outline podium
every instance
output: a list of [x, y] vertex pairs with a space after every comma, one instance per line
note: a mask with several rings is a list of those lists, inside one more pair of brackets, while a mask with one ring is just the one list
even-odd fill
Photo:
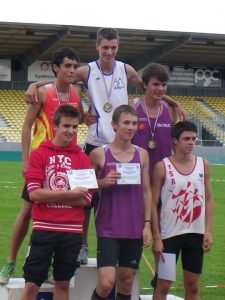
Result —
[[[70, 283], [69, 294], [69, 300], [90, 300], [97, 283], [98, 277], [96, 262], [96, 258], [88, 258], [88, 265], [83, 265], [78, 269], [76, 271], [75, 276], [71, 279]], [[12, 278], [7, 285], [0, 285], [0, 300], [19, 300], [21, 295], [22, 288], [24, 287], [24, 278]], [[53, 284], [44, 283], [40, 288], [37, 298], [37, 300], [53, 300]], [[140, 288], [139, 285], [139, 272], [137, 272], [134, 280], [132, 292], [132, 300], [153, 300], [151, 295], [139, 295]], [[172, 295], [168, 295], [166, 300], [182, 300], [182, 298]], [[108, 300], [115, 300], [115, 290], [108, 298]]]
[[[0, 285], [0, 299], [3, 300], [19, 300], [21, 295], [21, 293], [25, 283], [23, 278], [12, 278], [7, 285]], [[41, 286], [37, 299], [38, 300], [53, 300], [53, 285], [45, 283]], [[70, 297], [69, 300], [74, 300], [74, 298]]]
[[[74, 283], [74, 290], [75, 300], [87, 300], [91, 299], [91, 296], [97, 284], [98, 276], [96, 264], [96, 258], [89, 258], [88, 260], [88, 264], [86, 265], [81, 265], [81, 267], [76, 271]], [[132, 292], [132, 300], [138, 300], [139, 298], [139, 293], [140, 289], [139, 282], [139, 272], [137, 272], [137, 273], [134, 280]], [[116, 299], [114, 298], [113, 293], [107, 298], [110, 300]]]
[[[184, 299], [177, 296], [171, 295], [167, 295], [167, 300], [184, 300]], [[152, 295], [140, 295], [140, 300], [152, 300]]]
[[[96, 262], [96, 258], [88, 258], [88, 265], [83, 265], [78, 269], [76, 271], [75, 276], [71, 279], [70, 283], [69, 294], [69, 300], [90, 300], [94, 289], [95, 289], [97, 282], [98, 276]], [[19, 300], [21, 293], [22, 289], [24, 286], [24, 278], [12, 278], [7, 285], [0, 285], [0, 300]], [[36, 300], [53, 300], [53, 284], [44, 283], [40, 288], [39, 293]], [[132, 300], [136, 300], [139, 299], [139, 273], [137, 273], [134, 281], [132, 295]], [[115, 300], [113, 293], [107, 299], [112, 300]]]

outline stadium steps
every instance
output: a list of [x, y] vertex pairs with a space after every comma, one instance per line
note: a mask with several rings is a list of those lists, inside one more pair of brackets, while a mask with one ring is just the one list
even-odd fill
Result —
[[225, 97], [204, 97], [204, 102], [218, 114], [223, 116], [224, 119], [225, 115]]
[[207, 115], [208, 119], [204, 121], [204, 125], [208, 127], [206, 128], [211, 128], [211, 133], [216, 136], [218, 140], [219, 140], [225, 144], [225, 98], [223, 97], [204, 97], [202, 100], [202, 106], [212, 112], [212, 118]]
[[[177, 101], [185, 108], [189, 115], [189, 119], [192, 120], [198, 124], [201, 125], [219, 141], [223, 144], [225, 144], [225, 133], [224, 129], [222, 125], [224, 124], [224, 117], [222, 117], [222, 123], [218, 123], [218, 116], [220, 115], [218, 111], [214, 110], [212, 106], [208, 105], [209, 103], [208, 99], [204, 97], [200, 99], [196, 97], [188, 96], [173, 96], [173, 98]], [[213, 100], [211, 96], [211, 102], [219, 102], [218, 98]], [[214, 107], [218, 107], [216, 106], [219, 105], [214, 103]]]

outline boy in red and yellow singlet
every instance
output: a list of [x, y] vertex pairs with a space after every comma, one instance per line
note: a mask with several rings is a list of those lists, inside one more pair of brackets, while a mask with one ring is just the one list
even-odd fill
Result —
[[[78, 93], [72, 84], [74, 80], [79, 63], [79, 57], [73, 49], [69, 48], [62, 48], [53, 55], [52, 64], [52, 69], [56, 77], [54, 83], [38, 88], [38, 97], [39, 101], [33, 105], [29, 105], [22, 129], [22, 148], [23, 170], [27, 167], [29, 157], [30, 149], [35, 149], [43, 140], [50, 140], [54, 137], [53, 122], [53, 116], [54, 112], [60, 105], [68, 103], [76, 107], [82, 115], [83, 113], [81, 102]], [[24, 199], [24, 203], [15, 223], [11, 239], [9, 255], [0, 274], [0, 283], [6, 284], [14, 271], [15, 267], [16, 257], [20, 246], [28, 230], [30, 220], [32, 204], [29, 198], [26, 186], [25, 186], [22, 193], [22, 199]], [[32, 129], [34, 124], [34, 135], [31, 143]]]

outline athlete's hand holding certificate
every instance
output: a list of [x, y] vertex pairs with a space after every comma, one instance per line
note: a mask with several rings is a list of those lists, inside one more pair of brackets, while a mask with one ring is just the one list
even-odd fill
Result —
[[83, 187], [89, 189], [97, 189], [98, 187], [98, 185], [94, 169], [82, 169], [76, 170], [72, 169], [74, 170], [68, 170], [67, 173], [68, 178], [71, 190], [77, 187]]
[[121, 175], [122, 176], [118, 179], [117, 180], [117, 184], [141, 184], [141, 180], [140, 165], [139, 163], [117, 163], [116, 165], [116, 169]]

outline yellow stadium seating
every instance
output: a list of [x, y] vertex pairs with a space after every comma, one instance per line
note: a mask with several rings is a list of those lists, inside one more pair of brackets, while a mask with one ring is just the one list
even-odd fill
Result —
[[[189, 115], [190, 119], [194, 118], [198, 122], [202, 125], [219, 140], [225, 143], [225, 132], [223, 128], [217, 125], [217, 119], [219, 115], [223, 118], [225, 117], [225, 97], [202, 97], [201, 101], [196, 100], [197, 97], [191, 96], [173, 96], [173, 98], [181, 104], [185, 108]], [[0, 140], [7, 142], [21, 142], [21, 131], [24, 118], [26, 113], [27, 107], [26, 103], [24, 101], [24, 90], [0, 90], [0, 113], [6, 124], [6, 127], [0, 125]], [[78, 143], [83, 146], [84, 143], [88, 127], [82, 123], [79, 127], [78, 136]], [[87, 111], [89, 104], [86, 93], [82, 93], [82, 101], [85, 112]], [[141, 96], [138, 94], [129, 94], [129, 100]]]
[[20, 142], [21, 130], [24, 118], [26, 111], [26, 107], [27, 107], [24, 101], [24, 91], [22, 90], [0, 90], [0, 110], [2, 118], [3, 118], [7, 125], [7, 127], [0, 127], [0, 137], [1, 135], [3, 141], [10, 142]]
[[[2, 141], [7, 142], [21, 142], [21, 134], [22, 126], [26, 112], [27, 108], [26, 102], [25, 104], [24, 99], [24, 90], [0, 90], [0, 113], [2, 117], [6, 123], [7, 127], [0, 127], [0, 137]], [[83, 145], [87, 131], [87, 127], [83, 124], [79, 127], [78, 138], [78, 143]], [[87, 106], [87, 96], [85, 100]], [[82, 101], [83, 103], [83, 96]]]
[[[181, 96], [172, 97], [181, 104], [188, 111], [189, 117], [193, 117], [197, 121], [204, 127], [221, 142], [225, 144], [225, 130], [218, 125], [218, 117], [220, 113], [222, 120], [225, 116], [225, 98], [219, 97], [201, 97], [201, 101], [197, 101], [199, 97]], [[225, 124], [224, 120], [223, 122], [224, 126]]]

